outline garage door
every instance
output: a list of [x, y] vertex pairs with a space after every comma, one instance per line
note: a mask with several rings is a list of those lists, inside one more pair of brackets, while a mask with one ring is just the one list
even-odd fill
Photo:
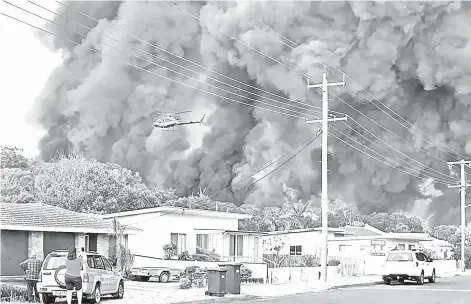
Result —
[[28, 258], [28, 232], [23, 231], [1, 230], [1, 276], [13, 276], [24, 275], [24, 272], [19, 265], [23, 261]]
[[44, 238], [43, 247], [44, 257], [51, 252], [55, 250], [67, 249], [71, 246], [75, 246], [75, 234], [73, 233], [46, 232], [44, 233]]

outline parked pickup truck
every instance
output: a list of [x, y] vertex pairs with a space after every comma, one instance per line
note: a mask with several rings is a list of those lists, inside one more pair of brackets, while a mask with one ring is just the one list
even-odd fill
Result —
[[180, 269], [172, 269], [165, 267], [145, 267], [143, 268], [132, 268], [130, 272], [133, 280], [142, 281], [149, 281], [151, 277], [157, 278], [159, 282], [166, 283], [170, 281], [180, 281]]

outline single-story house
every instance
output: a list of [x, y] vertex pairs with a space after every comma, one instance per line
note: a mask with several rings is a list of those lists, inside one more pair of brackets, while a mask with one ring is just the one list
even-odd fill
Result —
[[364, 227], [359, 227], [345, 226], [345, 234], [337, 234], [335, 238], [329, 241], [329, 254], [336, 256], [346, 256], [364, 259], [371, 256], [374, 257], [385, 257], [388, 252], [394, 249], [403, 250], [417, 249], [422, 241], [432, 241], [432, 238], [425, 234], [417, 233], [386, 233], [376, 228], [366, 224]]
[[[383, 263], [388, 252], [394, 249], [414, 249], [419, 247], [419, 242], [431, 241], [431, 238], [424, 234], [404, 233], [386, 233], [370, 225], [366, 225], [362, 227], [347, 226], [340, 228], [328, 228], [328, 255], [332, 258], [355, 260], [365, 268], [367, 273], [375, 273]], [[278, 247], [280, 255], [300, 256], [307, 255], [315, 255], [320, 256], [320, 251], [322, 244], [322, 228], [310, 228], [304, 229], [271, 232], [264, 236], [264, 254], [271, 254], [275, 253], [273, 248]]]
[[[66, 249], [74, 244], [79, 250], [83, 248], [90, 251], [96, 251], [108, 257], [110, 250], [115, 245], [114, 224], [112, 220], [104, 220], [95, 215], [79, 213], [58, 207], [40, 203], [19, 204], [15, 203], [2, 203], [0, 217], [1, 241], [1, 276], [15, 276], [25, 274], [18, 264], [33, 254], [42, 259], [53, 250]], [[124, 245], [126, 246], [128, 235], [140, 232], [135, 227], [123, 227], [124, 231]]]
[[381, 267], [390, 251], [395, 249], [400, 250], [408, 250], [417, 249], [422, 241], [431, 241], [430, 237], [424, 234], [408, 233], [386, 233], [369, 225], [363, 227], [354, 227], [348, 226], [344, 227], [345, 231], [343, 235], [337, 233], [337, 237], [329, 241], [329, 256], [333, 256], [343, 258], [355, 259], [364, 261], [365, 274], [378, 274]]
[[[263, 254], [273, 254], [277, 253], [281, 255], [290, 255], [294, 256], [309, 255], [319, 255], [322, 242], [322, 228], [308, 228], [304, 229], [297, 229], [280, 231], [268, 232], [263, 238]], [[328, 228], [328, 239], [333, 239], [339, 233], [343, 234], [346, 230], [339, 228]]]
[[251, 215], [234, 213], [182, 208], [168, 206], [170, 207], [160, 207], [110, 214], [102, 216], [105, 220], [115, 218], [123, 225], [130, 225], [141, 229], [142, 233], [129, 236], [128, 245], [133, 254], [158, 258], [165, 258], [164, 246], [172, 243], [176, 245], [176, 255], [186, 251], [190, 254], [205, 252], [213, 252], [219, 255], [221, 261], [254, 262], [262, 262], [262, 237], [264, 233], [252, 231], [238, 231], [239, 220], [250, 219]]
[[426, 249], [432, 252], [434, 252], [435, 256], [435, 258], [446, 259], [454, 259], [454, 254], [453, 249], [454, 251], [455, 246], [447, 241], [434, 238], [432, 238], [432, 241], [420, 242], [420, 245], [424, 247]]

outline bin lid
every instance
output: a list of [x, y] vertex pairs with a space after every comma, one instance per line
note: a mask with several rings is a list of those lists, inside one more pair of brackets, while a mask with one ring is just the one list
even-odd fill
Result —
[[227, 271], [227, 268], [225, 267], [209, 267], [205, 269], [208, 271], [223, 272]]
[[244, 265], [242, 263], [234, 262], [225, 262], [223, 263], [218, 263], [219, 266], [240, 266]]

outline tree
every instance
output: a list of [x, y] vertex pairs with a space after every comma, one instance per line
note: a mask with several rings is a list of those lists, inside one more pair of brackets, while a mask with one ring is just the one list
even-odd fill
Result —
[[441, 240], [444, 240], [452, 244], [458, 243], [456, 237], [458, 232], [459, 234], [459, 229], [457, 226], [449, 225], [437, 225], [439, 226], [435, 226], [428, 232], [431, 236]]
[[159, 206], [160, 202], [153, 191], [149, 190], [138, 174], [116, 164], [104, 163], [74, 155], [61, 155], [51, 162], [42, 164], [34, 169], [34, 194], [38, 201], [57, 206], [77, 212], [96, 213], [110, 213]]
[[391, 214], [383, 213], [371, 213], [373, 214], [366, 215], [362, 217], [361, 221], [374, 227], [386, 232], [414, 232], [419, 233], [424, 231], [423, 225], [420, 219], [416, 217], [412, 216], [407, 216], [403, 214], [395, 213]]
[[23, 155], [23, 149], [15, 147], [11, 148], [2, 146], [0, 148], [0, 169], [9, 168], [16, 168], [25, 169], [30, 166], [31, 161]]
[[0, 180], [0, 195], [2, 198], [2, 203], [30, 203], [35, 201], [34, 194], [34, 177], [31, 171], [18, 168], [7, 168], [3, 169], [0, 169], [0, 174], [2, 178]]

